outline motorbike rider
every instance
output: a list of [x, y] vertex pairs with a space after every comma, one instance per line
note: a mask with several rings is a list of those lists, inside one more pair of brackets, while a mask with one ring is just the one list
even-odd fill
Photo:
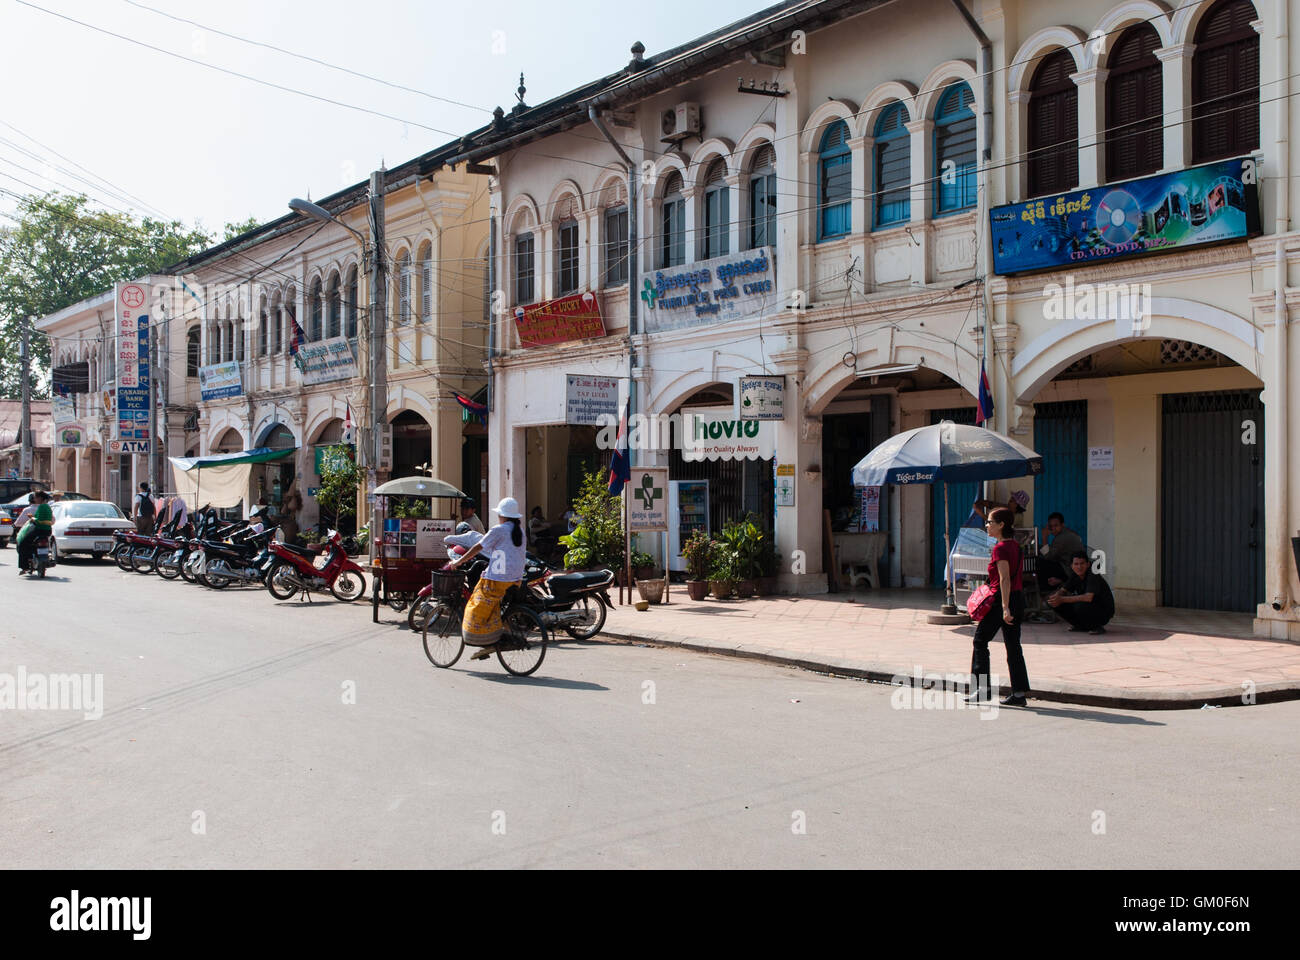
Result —
[[49, 497], [46, 492], [38, 490], [31, 494], [31, 505], [24, 512], [31, 511], [30, 517], [23, 525], [17, 537], [19, 576], [27, 572], [26, 568], [36, 549], [36, 543], [40, 536], [48, 533], [52, 530], [54, 518], [52, 510], [48, 503]]
[[485, 659], [496, 651], [496, 645], [503, 631], [501, 605], [507, 591], [523, 579], [525, 572], [526, 548], [522, 522], [522, 514], [515, 498], [506, 496], [493, 510], [502, 520], [484, 534], [461, 556], [451, 561], [446, 568], [455, 570], [483, 552], [491, 561], [482, 574], [466, 606], [462, 622], [462, 639], [466, 645], [481, 647], [470, 659]]
[[[470, 548], [479, 541], [480, 535], [473, 531], [469, 523], [462, 521], [456, 527], [453, 535], [448, 535], [442, 539], [448, 547], [449, 558], [454, 559], [464, 555]], [[447, 565], [443, 569], [451, 569]]]

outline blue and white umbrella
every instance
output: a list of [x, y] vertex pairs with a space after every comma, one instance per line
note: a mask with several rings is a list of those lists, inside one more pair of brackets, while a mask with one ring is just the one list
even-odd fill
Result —
[[[1005, 436], [977, 426], [945, 421], [910, 430], [887, 439], [867, 454], [851, 471], [854, 486], [879, 486], [887, 484], [944, 484], [944, 526], [945, 556], [951, 552], [948, 530], [947, 483], [982, 481], [1041, 474], [1044, 468], [1042, 456]], [[955, 612], [954, 593], [951, 576], [945, 576], [947, 599], [944, 612]]]

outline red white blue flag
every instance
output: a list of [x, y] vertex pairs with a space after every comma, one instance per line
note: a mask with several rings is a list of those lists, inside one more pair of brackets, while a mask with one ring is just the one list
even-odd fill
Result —
[[993, 418], [994, 404], [987, 375], [983, 361], [981, 361], [981, 369], [976, 420], [976, 424], [982, 426]]

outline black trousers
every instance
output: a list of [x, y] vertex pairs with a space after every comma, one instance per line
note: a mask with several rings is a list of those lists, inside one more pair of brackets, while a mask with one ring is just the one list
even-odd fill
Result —
[[1021, 626], [1026, 609], [1026, 602], [1022, 591], [1015, 591], [1011, 595], [1009, 604], [1014, 623], [1007, 625], [1002, 616], [1001, 596], [996, 598], [992, 609], [976, 626], [971, 670], [977, 690], [985, 690], [989, 687], [990, 665], [989, 643], [1001, 630], [1005, 647], [1013, 693], [1027, 693], [1030, 689], [1029, 680], [1020, 640]]
[[1107, 611], [1094, 602], [1081, 602], [1077, 603], [1062, 603], [1054, 609], [1057, 613], [1072, 626], [1080, 629], [1089, 630], [1101, 628], [1112, 619], [1113, 613]]
[[17, 561], [19, 570], [25, 569], [28, 563], [35, 554], [38, 543], [47, 535], [33, 534], [27, 537], [25, 541], [19, 542], [17, 546]]
[[[1069, 579], [1070, 573], [1063, 565], [1058, 562], [1039, 557], [1036, 566], [1036, 578], [1041, 595], [1045, 597], [1058, 588], [1060, 584], [1053, 586], [1048, 583], [1048, 578], [1057, 578], [1063, 583]], [[1057, 607], [1057, 613], [1062, 608]]]

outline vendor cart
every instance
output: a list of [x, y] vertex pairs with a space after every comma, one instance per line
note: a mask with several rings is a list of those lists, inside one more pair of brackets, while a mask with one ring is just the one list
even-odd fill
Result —
[[442, 538], [453, 533], [459, 521], [459, 505], [467, 495], [451, 484], [431, 477], [406, 477], [386, 482], [375, 489], [375, 502], [371, 520], [372, 620], [378, 624], [380, 603], [386, 603], [401, 612], [432, 579], [432, 573], [447, 561], [447, 549]]

